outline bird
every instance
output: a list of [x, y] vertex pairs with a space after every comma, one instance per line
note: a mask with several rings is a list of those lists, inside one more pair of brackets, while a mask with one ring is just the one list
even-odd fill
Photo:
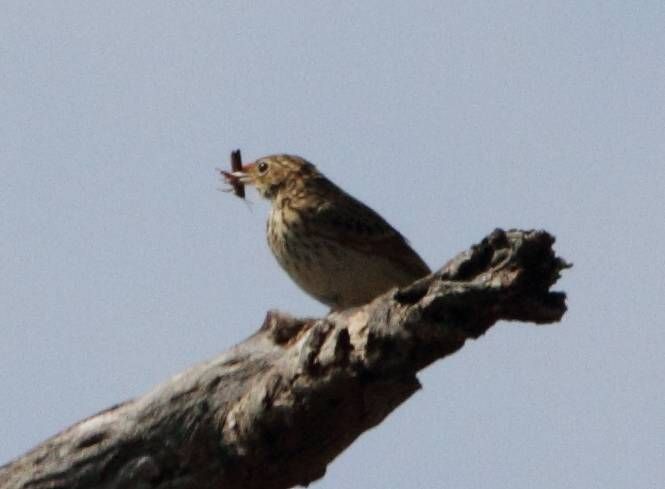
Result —
[[223, 173], [227, 182], [235, 187], [240, 183], [254, 186], [260, 195], [272, 202], [266, 226], [268, 245], [279, 264], [301, 289], [334, 311], [338, 311], [365, 304], [394, 287], [403, 287], [431, 273], [429, 268], [404, 237], [376, 212], [359, 200], [351, 196], [321, 173], [313, 164], [298, 155], [277, 154], [260, 158], [236, 171]]

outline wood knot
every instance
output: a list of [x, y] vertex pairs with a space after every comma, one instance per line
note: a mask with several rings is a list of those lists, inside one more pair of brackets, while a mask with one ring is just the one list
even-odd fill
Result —
[[295, 318], [289, 314], [274, 310], [267, 312], [266, 316], [260, 330], [268, 333], [269, 337], [278, 345], [283, 345], [292, 342], [298, 338], [301, 334], [309, 329], [315, 321], [314, 319], [304, 318]]

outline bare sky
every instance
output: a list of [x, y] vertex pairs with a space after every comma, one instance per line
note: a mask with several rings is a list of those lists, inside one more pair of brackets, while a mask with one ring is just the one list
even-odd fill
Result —
[[665, 481], [665, 257], [660, 247], [665, 237], [665, 7], [663, 2], [433, 2], [60, 1], [46, 2], [6, 0], [0, 15], [0, 332], [0, 463], [6, 462], [79, 419], [144, 392], [165, 378], [242, 340], [258, 327], [266, 310], [275, 307], [297, 314], [322, 314], [327, 310], [293, 286], [269, 253], [263, 234], [267, 205], [251, 193], [252, 207], [216, 190], [215, 166], [227, 166], [229, 150], [240, 147], [246, 159], [286, 151], [308, 157], [329, 177], [385, 216], [435, 268], [497, 227], [546, 228], [558, 237], [557, 250], [576, 265], [557, 286], [568, 291], [570, 310], [561, 324], [548, 327], [505, 323], [420, 375], [424, 389], [336, 460], [315, 488], [653, 488]]

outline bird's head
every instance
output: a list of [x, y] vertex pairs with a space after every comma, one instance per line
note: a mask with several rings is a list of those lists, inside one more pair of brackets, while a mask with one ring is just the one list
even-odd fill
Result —
[[240, 171], [230, 172], [231, 176], [242, 183], [255, 186], [260, 195], [268, 199], [275, 199], [280, 192], [294, 188], [306, 180], [320, 175], [315, 166], [299, 156], [281, 154], [259, 158], [255, 162], [243, 165]]

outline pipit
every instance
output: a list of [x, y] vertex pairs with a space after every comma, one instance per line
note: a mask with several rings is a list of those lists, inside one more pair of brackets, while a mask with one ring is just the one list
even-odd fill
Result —
[[274, 155], [261, 158], [231, 173], [224, 173], [228, 182], [254, 185], [260, 195], [270, 200], [272, 205], [267, 223], [267, 238], [270, 249], [281, 266], [300, 288], [335, 311], [367, 303], [390, 288], [404, 286], [430, 273], [430, 269], [403, 237], [377, 213], [361, 202], [348, 194], [329, 180], [312, 164], [301, 157], [289, 155]]

